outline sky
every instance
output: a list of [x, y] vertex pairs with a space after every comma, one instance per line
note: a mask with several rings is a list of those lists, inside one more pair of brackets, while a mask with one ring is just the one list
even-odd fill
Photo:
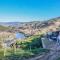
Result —
[[40, 21], [47, 20], [52, 18], [59, 17], [60, 15], [60, 0], [0, 0], [0, 22], [23, 22], [36, 21]]

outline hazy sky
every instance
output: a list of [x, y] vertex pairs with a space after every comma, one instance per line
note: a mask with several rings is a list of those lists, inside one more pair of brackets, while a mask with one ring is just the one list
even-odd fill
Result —
[[0, 0], [0, 19], [1, 23], [3, 21], [8, 21], [6, 22], [11, 21], [16, 21], [19, 22], [17, 21], [23, 22], [28, 21], [32, 21], [45, 20], [56, 17], [59, 17], [60, 15], [60, 0]]

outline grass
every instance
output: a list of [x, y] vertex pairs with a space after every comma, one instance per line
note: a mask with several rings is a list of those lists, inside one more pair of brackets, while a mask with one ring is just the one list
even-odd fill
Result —
[[4, 56], [4, 50], [2, 49], [0, 49], [0, 57]]
[[16, 60], [22, 59], [22, 60], [34, 57], [39, 55], [43, 55], [41, 54], [49, 52], [49, 50], [41, 48], [32, 49], [31, 51], [29, 50], [25, 50], [18, 48], [17, 48], [15, 53], [14, 50], [11, 48], [7, 49], [6, 48], [5, 57], [4, 54], [4, 49], [0, 49], [0, 57], [1, 59], [0, 60], [3, 58], [5, 59], [3, 60], [7, 59], [5, 60], [13, 60], [18, 59]]
[[9, 27], [4, 26], [0, 25], [0, 30], [2, 30], [2, 31], [10, 29]]
[[[43, 53], [48, 53], [50, 51], [46, 49], [43, 49], [43, 48], [42, 49], [40, 44], [41, 44], [40, 36], [32, 36], [25, 39], [25, 40], [18, 40], [17, 43], [20, 44], [21, 41], [22, 41], [23, 44], [22, 44], [22, 46], [24, 46], [24, 47], [27, 46], [27, 48], [17, 48], [16, 50], [14, 48], [4, 48], [4, 49], [3, 48], [0, 48], [0, 57], [1, 59], [0, 60], [3, 60], [4, 59], [4, 60], [25, 60], [25, 59], [28, 59], [28, 58], [35, 57], [35, 56], [42, 55]], [[30, 51], [30, 45], [29, 44], [31, 44], [31, 46], [32, 47]], [[3, 41], [5, 38], [1, 37]], [[4, 56], [4, 52], [5, 52], [5, 56]], [[2, 59], [2, 58], [4, 58]], [[5, 37], [5, 36], [4, 36]], [[21, 45], [20, 45], [21, 46]]]
[[48, 49], [40, 48], [35, 48], [37, 49], [33, 49], [32, 51], [35, 55], [36, 54], [48, 53], [50, 51]]

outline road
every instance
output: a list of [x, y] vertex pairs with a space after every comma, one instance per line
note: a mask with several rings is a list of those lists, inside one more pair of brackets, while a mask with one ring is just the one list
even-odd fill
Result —
[[60, 58], [60, 46], [56, 44], [55, 43], [54, 47], [50, 48], [50, 52], [44, 55], [40, 56], [38, 56], [34, 58], [28, 59], [31, 60], [56, 60], [59, 56]]

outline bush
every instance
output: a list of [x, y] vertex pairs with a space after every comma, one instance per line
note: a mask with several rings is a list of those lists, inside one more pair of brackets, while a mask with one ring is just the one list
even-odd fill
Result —
[[17, 41], [17, 45], [20, 45], [22, 47], [20, 48], [26, 49], [30, 49], [31, 46], [31, 49], [37, 48], [41, 48], [40, 47], [42, 48], [42, 43], [40, 36], [32, 36], [30, 37], [25, 40], [18, 42]]
[[49, 52], [49, 50], [47, 49], [39, 48], [35, 48], [37, 49], [32, 49], [31, 53], [32, 52], [35, 54], [40, 54]]

